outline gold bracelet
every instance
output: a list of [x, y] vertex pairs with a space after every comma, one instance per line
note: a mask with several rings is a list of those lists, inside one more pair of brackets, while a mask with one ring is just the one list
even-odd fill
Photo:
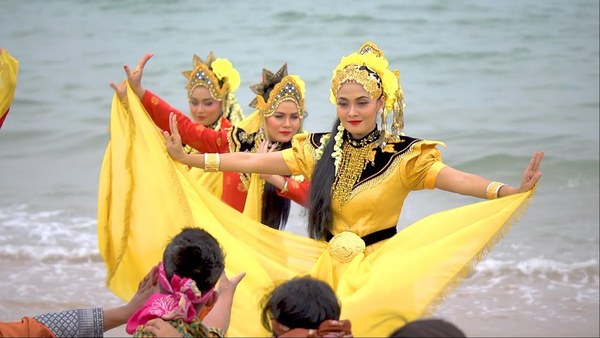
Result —
[[502, 187], [506, 185], [506, 184], [499, 182], [494, 181], [489, 183], [486, 189], [486, 195], [487, 199], [497, 199], [499, 191]]
[[220, 154], [218, 153], [205, 153], [204, 156], [204, 170], [207, 172], [215, 172], [219, 171], [220, 159]]
[[284, 182], [285, 182], [283, 187], [280, 191], [281, 194], [284, 194], [288, 192], [288, 179], [284, 177]]

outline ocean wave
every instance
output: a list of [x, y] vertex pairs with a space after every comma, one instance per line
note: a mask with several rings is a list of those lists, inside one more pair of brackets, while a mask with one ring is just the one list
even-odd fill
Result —
[[97, 247], [96, 220], [92, 218], [80, 216], [66, 210], [56, 210], [34, 211], [28, 204], [10, 205], [5, 208], [0, 209], [0, 231], [3, 235], [0, 239], [0, 260], [29, 261], [44, 261], [53, 262], [62, 261], [69, 262], [96, 261], [100, 260]]
[[60, 247], [41, 247], [36, 245], [20, 246], [15, 246], [5, 245], [0, 250], [0, 260], [9, 261], [16, 263], [26, 261], [35, 261], [47, 263], [62, 263], [77, 264], [87, 262], [99, 263], [103, 261], [100, 256], [97, 248], [85, 247], [76, 248]]
[[574, 285], [579, 283], [588, 284], [594, 284], [598, 285], [600, 279], [599, 274], [599, 263], [597, 258], [593, 258], [588, 260], [575, 262], [562, 262], [550, 259], [542, 258], [531, 258], [523, 261], [507, 260], [487, 259], [479, 264], [476, 268], [473, 276], [477, 278], [491, 278], [501, 276], [511, 276], [525, 278], [533, 278]]

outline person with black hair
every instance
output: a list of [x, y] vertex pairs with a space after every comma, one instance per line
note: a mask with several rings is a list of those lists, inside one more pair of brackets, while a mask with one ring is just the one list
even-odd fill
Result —
[[462, 330], [452, 323], [440, 318], [427, 318], [413, 321], [410, 322], [397, 329], [389, 335], [389, 338], [421, 338], [431, 337], [450, 338], [455, 337], [457, 338], [466, 337], [465, 333]]
[[[456, 286], [505, 234], [527, 206], [542, 175], [540, 167], [544, 155], [543, 151], [534, 151], [522, 175], [518, 186], [512, 186], [453, 168], [443, 162], [438, 147], [442, 142], [406, 136], [403, 131], [404, 95], [399, 82], [399, 71], [391, 69], [382, 51], [373, 42], [367, 42], [356, 52], [342, 58], [333, 73], [329, 95], [337, 114], [331, 132], [300, 134], [292, 138], [292, 148], [274, 152], [189, 155], [182, 151], [179, 121], [173, 113], [170, 118], [170, 130], [162, 133], [171, 158], [183, 164], [211, 170], [287, 175], [302, 174], [311, 182], [309, 203], [308, 234], [316, 242], [311, 245], [287, 237], [281, 248], [267, 248], [257, 241], [255, 253], [243, 258], [250, 265], [253, 258], [260, 263], [270, 253], [274, 262], [286, 262], [289, 267], [264, 267], [272, 275], [288, 272], [307, 273], [330, 284], [343, 304], [343, 317], [351, 319], [356, 335], [386, 335], [402, 322], [399, 318], [414, 320], [424, 316], [452, 287]], [[411, 191], [435, 188], [454, 193], [488, 200], [434, 214], [398, 231], [397, 226], [405, 199]], [[307, 258], [298, 265], [295, 260], [302, 259], [301, 253], [293, 246], [303, 244], [303, 250], [323, 250], [306, 272]], [[386, 123], [391, 114], [393, 122], [390, 129]], [[244, 234], [244, 239], [251, 238], [252, 234]]]
[[[215, 56], [212, 50], [204, 60], [197, 55], [193, 54], [193, 69], [181, 72], [187, 81], [185, 86], [189, 110], [189, 115], [193, 121], [202, 125], [206, 128], [217, 131], [224, 131], [243, 120], [244, 115], [236, 97], [236, 92], [240, 84], [240, 77], [239, 73], [228, 59]], [[223, 173], [214, 173], [206, 174], [202, 169], [189, 167], [189, 174], [203, 186], [216, 196], [221, 196], [223, 181]], [[158, 96], [148, 90], [139, 98], [149, 110], [155, 105], [167, 105]], [[128, 108], [129, 102], [126, 94], [127, 88], [127, 81], [123, 81], [118, 85], [114, 83], [109, 84], [115, 91], [124, 107]], [[143, 65], [131, 72], [126, 64], [124, 68], [126, 73], [130, 73], [133, 78], [141, 78], [143, 73]], [[154, 54], [149, 53], [144, 55], [140, 61], [141, 65], [145, 64]], [[198, 150], [185, 144], [184, 148], [187, 153], [198, 153]]]
[[[288, 75], [286, 63], [275, 73], [263, 68], [261, 82], [250, 87], [256, 96], [249, 105], [257, 110], [241, 122], [227, 128], [211, 129], [200, 123], [194, 121], [142, 87], [141, 80], [146, 62], [151, 58], [152, 54], [146, 54], [140, 61], [134, 73], [125, 68], [129, 84], [157, 126], [164, 130], [169, 129], [169, 114], [174, 113], [177, 117], [183, 142], [201, 153], [255, 152], [271, 150], [280, 150], [290, 148], [292, 137], [302, 131], [302, 121], [307, 114], [305, 110], [304, 99], [305, 84], [298, 75]], [[309, 184], [302, 175], [261, 176], [229, 171], [223, 173], [221, 200], [237, 210], [275, 229], [284, 229], [290, 213], [290, 199], [303, 206], [307, 204]], [[190, 77], [191, 81], [197, 81], [208, 76], [208, 71], [204, 68], [198, 68]], [[204, 171], [213, 171], [211, 167]]]
[[[236, 287], [246, 273], [243, 273], [229, 280], [224, 271], [224, 255], [221, 248], [215, 238], [203, 229], [197, 228], [185, 228], [170, 241], [163, 253], [163, 261], [158, 264], [158, 279], [160, 291], [151, 296], [142, 307], [133, 314], [127, 322], [126, 331], [136, 337], [146, 337], [155, 335], [146, 326], [150, 320], [159, 318], [167, 321], [182, 334], [190, 334], [195, 337], [221, 337], [227, 331], [230, 319], [232, 302]], [[199, 311], [205, 306], [215, 306], [202, 321], [198, 317]], [[217, 292], [216, 285], [219, 280], [219, 287]]]
[[262, 302], [261, 322], [264, 328], [277, 337], [352, 337], [350, 320], [340, 320], [341, 306], [331, 286], [324, 282], [308, 276], [300, 276], [282, 283], [265, 296]]

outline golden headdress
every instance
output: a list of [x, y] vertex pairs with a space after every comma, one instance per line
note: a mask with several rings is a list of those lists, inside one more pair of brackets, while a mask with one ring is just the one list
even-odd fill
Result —
[[[341, 85], [348, 82], [360, 83], [373, 99], [378, 99], [383, 96], [385, 104], [381, 114], [382, 124], [381, 132], [384, 139], [390, 136], [398, 136], [402, 134], [403, 124], [403, 111], [404, 105], [402, 88], [399, 83], [399, 70], [392, 71], [389, 67], [388, 61], [385, 57], [383, 51], [377, 47], [375, 43], [368, 41], [360, 47], [358, 51], [342, 58], [340, 62], [333, 72], [333, 76], [331, 81], [330, 98], [331, 102], [337, 104], [336, 95]], [[390, 112], [394, 112], [394, 121], [392, 127], [392, 135], [388, 135], [387, 126], [387, 117]]]
[[182, 73], [188, 81], [186, 87], [189, 97], [196, 87], [201, 86], [207, 88], [212, 98], [222, 102], [223, 110], [225, 116], [230, 122], [235, 123], [239, 122], [243, 117], [242, 111], [238, 104], [234, 94], [240, 84], [240, 77], [239, 73], [228, 59], [222, 58], [216, 58], [211, 50], [205, 62], [195, 54], [193, 57], [193, 70], [183, 71]]
[[[237, 125], [249, 132], [254, 132], [263, 127], [265, 118], [270, 116], [274, 113], [281, 102], [287, 101], [291, 101], [295, 103], [298, 109], [298, 113], [301, 120], [305, 117], [305, 105], [304, 101], [305, 85], [304, 81], [297, 75], [288, 75], [287, 70], [287, 64], [284, 64], [277, 72], [273, 73], [267, 69], [263, 69], [262, 74], [261, 82], [250, 86], [250, 88], [257, 96], [250, 102], [249, 106], [257, 110]], [[264, 97], [266, 93], [269, 93], [266, 102]]]
[[211, 96], [216, 100], [222, 101], [226, 96], [229, 91], [234, 92], [239, 87], [240, 81], [239, 73], [233, 67], [229, 60], [222, 58], [216, 58], [211, 50], [205, 62], [195, 54], [193, 57], [193, 70], [181, 72], [188, 80], [186, 87], [188, 91], [188, 95], [198, 86], [202, 86], [207, 88]]
[[[297, 106], [301, 120], [304, 116], [305, 109], [304, 102], [304, 98], [305, 84], [298, 75], [287, 75], [287, 64], [284, 64], [275, 74], [266, 69], [263, 69], [261, 82], [250, 86], [251, 89], [256, 95], [249, 105], [254, 108], [258, 109], [263, 117], [271, 116], [275, 111], [280, 103], [284, 101], [293, 101]], [[270, 89], [268, 98], [265, 102], [264, 96]]]

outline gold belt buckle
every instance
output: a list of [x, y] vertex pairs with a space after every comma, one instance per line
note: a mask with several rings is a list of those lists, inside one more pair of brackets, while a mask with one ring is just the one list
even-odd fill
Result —
[[365, 248], [366, 248], [365, 243], [361, 237], [354, 233], [349, 231], [344, 231], [337, 234], [328, 242], [327, 249], [331, 257], [342, 263], [347, 263], [351, 261], [354, 257], [360, 253], [364, 252]]

